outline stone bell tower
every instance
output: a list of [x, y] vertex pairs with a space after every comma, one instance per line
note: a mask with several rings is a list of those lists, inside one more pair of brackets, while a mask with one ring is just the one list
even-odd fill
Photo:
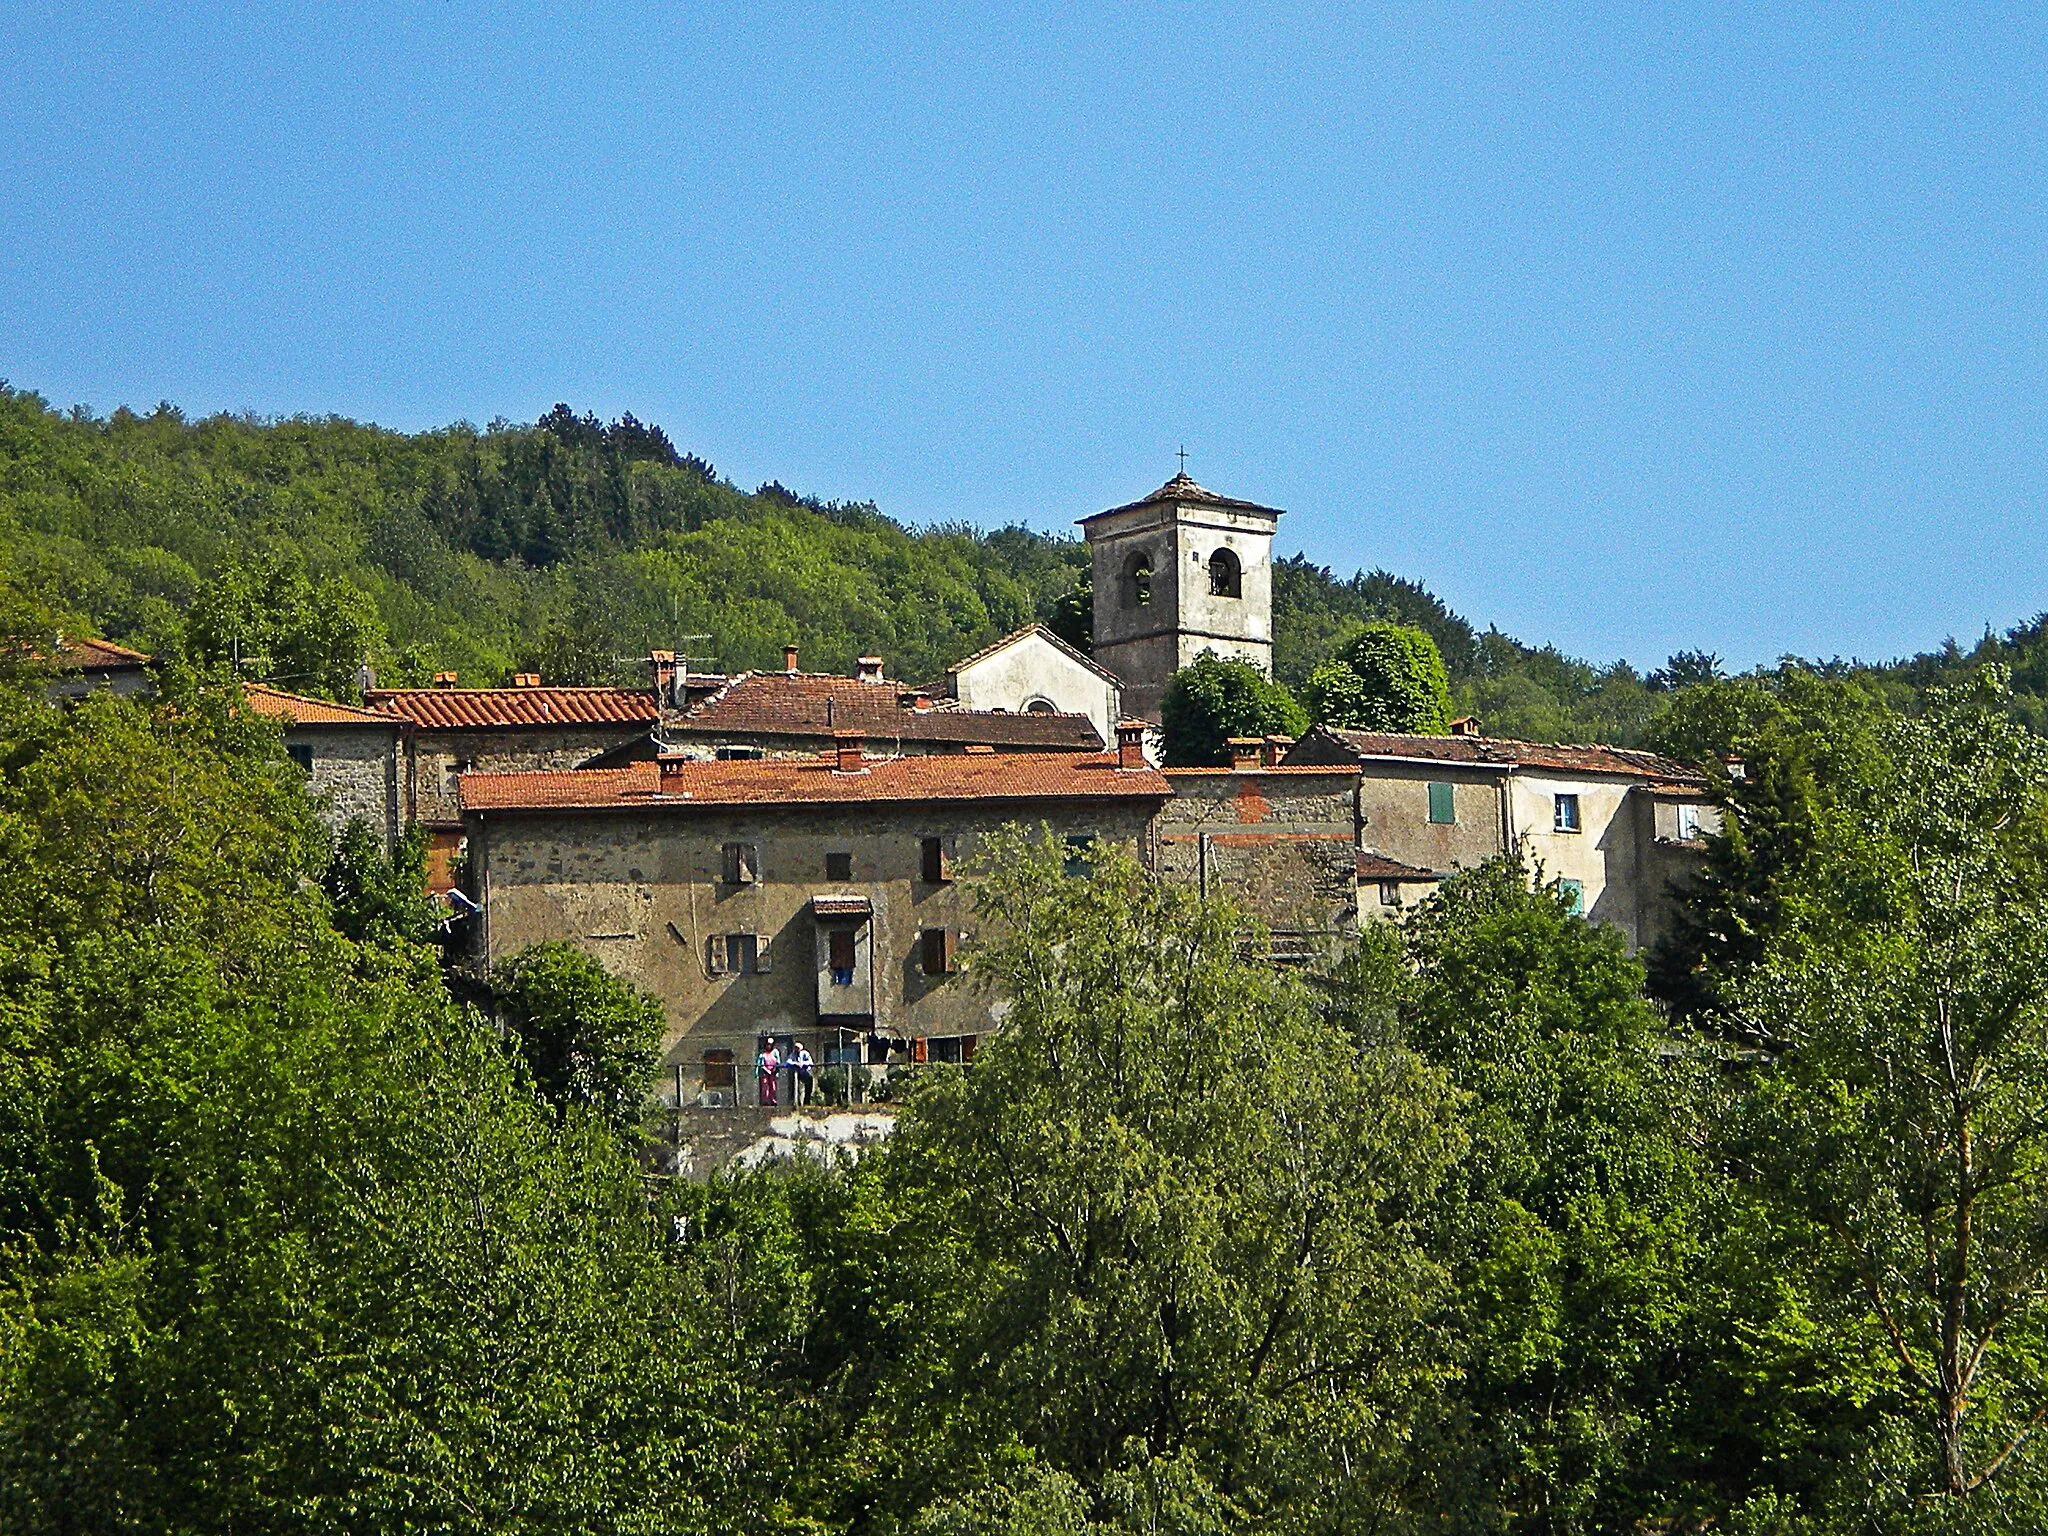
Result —
[[1208, 649], [1225, 659], [1250, 660], [1270, 675], [1272, 664], [1272, 542], [1281, 510], [1216, 495], [1181, 472], [1146, 498], [1081, 519], [1092, 560], [1094, 657], [1123, 682], [1123, 709], [1156, 724], [1169, 678]]

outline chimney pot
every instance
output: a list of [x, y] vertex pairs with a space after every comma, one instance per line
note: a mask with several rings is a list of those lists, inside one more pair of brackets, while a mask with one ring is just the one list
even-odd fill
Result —
[[792, 642], [784, 646], [784, 672], [792, 674], [798, 672], [798, 646]]
[[842, 773], [858, 773], [864, 771], [864, 732], [836, 732], [835, 737], [836, 758], [835, 771]]
[[863, 682], [880, 684], [883, 680], [883, 658], [874, 654], [857, 658], [857, 679]]
[[1148, 767], [1144, 752], [1145, 721], [1138, 719], [1126, 719], [1119, 722], [1116, 728], [1118, 763], [1119, 770], [1136, 770]]
[[1282, 734], [1273, 734], [1263, 738], [1261, 754], [1262, 765], [1269, 768], [1278, 766], [1287, 749], [1293, 745], [1295, 738]]
[[1453, 720], [1450, 724], [1450, 733], [1457, 736], [1477, 738], [1482, 735], [1481, 721], [1475, 716], [1465, 716]]
[[1252, 737], [1236, 737], [1228, 739], [1232, 769], [1241, 772], [1254, 770], [1260, 767], [1264, 743], [1262, 738]]
[[434, 673], [432, 680], [432, 686], [436, 688], [453, 688], [457, 686], [458, 674], [453, 671], [443, 671]]

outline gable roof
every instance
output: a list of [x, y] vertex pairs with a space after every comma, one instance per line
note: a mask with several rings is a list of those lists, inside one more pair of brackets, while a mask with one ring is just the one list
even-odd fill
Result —
[[995, 655], [1021, 641], [1035, 637], [1041, 639], [1069, 658], [1077, 662], [1111, 685], [1121, 688], [1121, 680], [1086, 654], [1066, 641], [1046, 626], [1035, 622], [1016, 630], [978, 651], [952, 664], [945, 673], [949, 684], [963, 670]]
[[92, 671], [122, 669], [146, 666], [152, 659], [149, 655], [99, 639], [60, 637], [54, 662], [59, 668]]
[[251, 710], [260, 715], [298, 725], [342, 725], [379, 727], [396, 732], [405, 723], [393, 715], [288, 693], [260, 684], [244, 684], [244, 700]]
[[373, 709], [429, 729], [524, 728], [575, 725], [652, 725], [661, 719], [661, 708], [652, 690], [608, 687], [554, 687], [373, 689], [365, 698]]
[[1362, 850], [1356, 856], [1356, 877], [1362, 881], [1386, 881], [1400, 883], [1438, 882], [1444, 877], [1435, 872], [1408, 864], [1372, 850]]
[[836, 732], [859, 731], [879, 740], [939, 742], [1067, 752], [1095, 752], [1105, 746], [1087, 715], [1008, 713], [947, 708], [916, 709], [903, 703], [897, 685], [828, 674], [763, 671], [738, 674], [714, 694], [666, 723], [663, 734], [672, 738], [691, 735], [733, 736], [756, 735], [832, 738]]
[[1139, 499], [1078, 520], [1083, 525], [1098, 519], [1161, 504], [1188, 504], [1257, 512], [1275, 516], [1282, 515], [1282, 509], [1265, 506], [1257, 503], [1222, 496], [1203, 487], [1182, 471], [1149, 495]]
[[1369, 732], [1319, 726], [1298, 744], [1295, 753], [1318, 739], [1339, 744], [1358, 759], [1436, 762], [1513, 770], [1528, 769], [1563, 773], [1619, 775], [1660, 783], [1704, 786], [1703, 775], [1675, 760], [1651, 752], [1596, 744], [1552, 744], [1483, 737]]
[[860, 772], [837, 772], [836, 757], [719, 761], [672, 758], [614, 769], [462, 774], [457, 782], [463, 810], [473, 812], [561, 809], [619, 809], [1037, 800], [1163, 800], [1173, 792], [1157, 769], [1121, 769], [1114, 754], [1041, 753], [933, 755], [864, 760]]

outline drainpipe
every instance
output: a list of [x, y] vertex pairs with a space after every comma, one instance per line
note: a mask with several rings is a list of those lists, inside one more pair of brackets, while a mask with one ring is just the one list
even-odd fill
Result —
[[1502, 844], [1501, 853], [1513, 852], [1516, 842], [1516, 835], [1513, 821], [1511, 784], [1514, 771], [1511, 766], [1501, 777], [1499, 791]]

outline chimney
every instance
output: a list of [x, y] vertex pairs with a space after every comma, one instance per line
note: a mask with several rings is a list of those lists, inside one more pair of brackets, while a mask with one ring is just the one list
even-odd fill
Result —
[[677, 670], [676, 656], [673, 651], [651, 650], [648, 659], [652, 687], [658, 706], [672, 707]]
[[1455, 736], [1477, 738], [1482, 735], [1481, 721], [1475, 716], [1464, 716], [1450, 721], [1450, 733]]
[[458, 674], [453, 671], [441, 671], [434, 674], [432, 678], [432, 686], [436, 688], [446, 688], [451, 689], [457, 686]]
[[836, 761], [835, 771], [848, 774], [864, 772], [864, 732], [835, 732]]
[[928, 693], [920, 690], [912, 690], [899, 693], [897, 700], [899, 707], [918, 712], [927, 712], [931, 707], [931, 701]]
[[858, 657], [856, 677], [860, 682], [878, 684], [883, 683], [883, 658], [874, 654]]
[[1119, 770], [1145, 769], [1148, 765], [1144, 753], [1144, 737], [1146, 725], [1142, 719], [1126, 719], [1119, 722], [1116, 728], [1118, 765]]
[[798, 670], [798, 646], [794, 643], [787, 643], [784, 648], [784, 672], [794, 675]]
[[1282, 734], [1276, 734], [1263, 737], [1261, 753], [1261, 765], [1268, 768], [1279, 766], [1287, 748], [1293, 746], [1295, 738]]
[[1232, 770], [1240, 772], [1252, 771], [1260, 768], [1264, 744], [1263, 738], [1253, 737], [1234, 737], [1228, 739]]
[[541, 676], [537, 673], [517, 673], [512, 677], [512, 687], [520, 689], [532, 689], [541, 687]]

